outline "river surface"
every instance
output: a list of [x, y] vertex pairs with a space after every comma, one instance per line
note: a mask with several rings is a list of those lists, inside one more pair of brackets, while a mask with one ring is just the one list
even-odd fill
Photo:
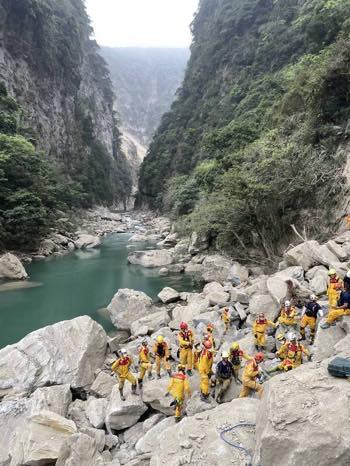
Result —
[[[59, 321], [73, 318], [82, 315], [88, 315], [103, 325], [107, 332], [112, 332], [114, 328], [103, 310], [108, 304], [119, 288], [131, 288], [143, 291], [154, 299], [163, 287], [170, 286], [180, 291], [191, 291], [193, 287], [191, 278], [182, 274], [165, 277], [159, 277], [157, 269], [147, 269], [127, 263], [128, 245], [129, 234], [114, 234], [105, 239], [101, 248], [89, 251], [77, 251], [65, 256], [32, 263], [25, 267], [30, 277], [30, 283], [22, 283], [31, 287], [12, 290], [6, 290], [8, 284], [0, 283], [0, 333], [0, 347], [16, 342], [32, 331]], [[131, 248], [140, 250], [145, 249], [146, 245], [138, 243]]]

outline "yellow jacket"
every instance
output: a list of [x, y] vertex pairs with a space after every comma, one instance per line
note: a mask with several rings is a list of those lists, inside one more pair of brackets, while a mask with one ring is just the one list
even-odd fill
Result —
[[290, 359], [293, 363], [295, 368], [301, 365], [303, 361], [303, 353], [309, 357], [310, 353], [302, 344], [298, 343], [295, 345], [291, 343], [289, 343], [287, 347], [288, 352], [287, 355], [288, 359]]
[[204, 374], [208, 375], [210, 374], [212, 370], [213, 360], [213, 352], [206, 349], [203, 349], [203, 350], [200, 355], [199, 364], [198, 369], [200, 374]]
[[328, 295], [332, 293], [334, 291], [340, 291], [343, 287], [343, 280], [337, 276], [333, 279], [328, 279], [327, 294]]
[[180, 331], [178, 335], [178, 340], [180, 348], [189, 348], [193, 347], [194, 341], [194, 335], [191, 329], [186, 332], [184, 332]]
[[125, 377], [129, 373], [129, 369], [133, 362], [132, 358], [129, 356], [125, 356], [127, 357], [122, 357], [116, 360], [112, 365], [112, 371], [116, 373], [121, 377]]
[[139, 351], [139, 363], [150, 363], [150, 353], [148, 349], [142, 346], [140, 350]]
[[242, 380], [243, 383], [251, 381], [255, 381], [256, 378], [259, 373], [259, 370], [258, 365], [254, 359], [253, 359], [249, 361], [248, 361], [245, 366], [243, 371]]
[[276, 326], [272, 321], [265, 319], [262, 324], [261, 321], [255, 320], [253, 324], [253, 333], [265, 333], [268, 326], [273, 327], [275, 328]]
[[161, 343], [155, 343], [153, 350], [154, 355], [163, 358], [164, 358], [168, 359], [170, 354], [168, 345], [165, 341]]
[[176, 399], [183, 401], [186, 393], [189, 396], [191, 396], [191, 392], [189, 383], [188, 379], [186, 375], [180, 372], [181, 373], [175, 373], [172, 377], [170, 382], [167, 388], [167, 391]]
[[222, 319], [224, 323], [229, 322], [230, 322], [231, 318], [230, 320], [230, 316], [229, 312], [226, 312], [224, 311], [221, 316], [221, 320]]
[[282, 360], [286, 359], [288, 354], [288, 342], [285, 342], [279, 349], [276, 354]]
[[288, 325], [293, 325], [297, 323], [297, 312], [295, 308], [293, 307], [292, 306], [288, 314], [284, 306], [281, 311], [279, 319], [278, 319], [280, 323]]

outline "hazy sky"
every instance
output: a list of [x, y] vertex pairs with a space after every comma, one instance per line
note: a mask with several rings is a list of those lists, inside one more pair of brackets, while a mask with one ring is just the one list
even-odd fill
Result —
[[199, 0], [84, 0], [95, 31], [95, 38], [100, 45], [114, 46], [118, 47], [131, 46], [183, 47], [190, 45], [191, 39], [189, 25], [198, 6]]

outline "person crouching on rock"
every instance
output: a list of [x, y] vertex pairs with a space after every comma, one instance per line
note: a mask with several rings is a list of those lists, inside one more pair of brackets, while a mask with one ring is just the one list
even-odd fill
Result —
[[203, 341], [203, 348], [200, 355], [199, 362], [200, 385], [201, 397], [202, 401], [208, 402], [209, 395], [210, 389], [210, 378], [212, 373], [213, 357], [213, 350], [211, 342], [208, 340]]
[[253, 359], [241, 349], [238, 342], [233, 342], [230, 348], [229, 353], [229, 357], [233, 367], [233, 373], [236, 383], [242, 383], [239, 379], [239, 372], [241, 368], [242, 359], [251, 360], [249, 359]]
[[186, 366], [188, 375], [192, 375], [193, 363], [193, 353], [194, 339], [194, 335], [192, 330], [188, 328], [188, 324], [185, 322], [180, 322], [180, 331], [178, 335], [179, 348], [180, 364]]
[[320, 325], [321, 328], [326, 329], [332, 325], [336, 325], [336, 321], [341, 317], [350, 315], [350, 285], [346, 283], [345, 289], [340, 295], [337, 307], [330, 309], [326, 319], [325, 323]]
[[334, 269], [329, 269], [328, 273], [329, 279], [328, 278], [327, 293], [329, 305], [329, 313], [332, 309], [337, 307], [337, 303], [340, 296], [340, 293], [343, 287], [343, 282], [341, 278], [337, 276], [336, 270]]
[[123, 390], [126, 379], [131, 383], [132, 394], [136, 395], [136, 389], [137, 383], [136, 379], [132, 373], [130, 372], [130, 368], [133, 363], [132, 357], [128, 355], [126, 349], [121, 349], [120, 353], [121, 355], [112, 365], [112, 371], [116, 373], [118, 377], [119, 381], [119, 390], [121, 399], [125, 402], [125, 398], [123, 394]]
[[148, 347], [148, 343], [147, 340], [143, 340], [139, 349], [139, 364], [140, 372], [138, 378], [138, 384], [140, 388], [142, 388], [144, 376], [148, 371], [148, 375], [149, 379], [152, 379], [152, 370], [151, 355]]
[[188, 397], [192, 396], [191, 395], [190, 385], [188, 378], [185, 373], [186, 371], [186, 367], [180, 363], [178, 366], [178, 372], [173, 374], [170, 382], [167, 388], [167, 392], [165, 396], [173, 396], [174, 400], [171, 405], [175, 405], [175, 422], [180, 422], [186, 395]]
[[317, 302], [317, 298], [315, 294], [310, 296], [311, 302], [307, 303], [301, 320], [300, 327], [300, 333], [303, 340], [306, 338], [305, 334], [305, 330], [309, 325], [310, 331], [310, 344], [313, 344], [315, 335], [316, 327], [316, 323], [318, 315], [323, 318], [323, 312], [321, 306]]
[[259, 313], [258, 318], [254, 321], [253, 328], [253, 332], [255, 340], [255, 348], [259, 351], [263, 351], [265, 347], [266, 340], [266, 336], [265, 334], [268, 326], [275, 328], [276, 328], [276, 324], [275, 323], [271, 321], [266, 319], [265, 315], [263, 313]]
[[239, 398], [247, 397], [251, 391], [256, 391], [260, 399], [263, 392], [263, 388], [262, 384], [257, 381], [260, 373], [259, 366], [264, 360], [264, 355], [262, 352], [258, 352], [251, 360], [247, 362], [244, 368], [243, 373], [242, 382], [243, 386], [240, 393]]
[[160, 379], [161, 377], [160, 373], [162, 365], [166, 371], [170, 377], [171, 376], [171, 372], [170, 368], [169, 359], [170, 356], [169, 347], [163, 336], [159, 335], [155, 344], [153, 348], [153, 352], [155, 356], [156, 366], [156, 370], [157, 378]]
[[285, 332], [286, 332], [292, 329], [296, 330], [297, 329], [298, 321], [298, 316], [297, 318], [298, 313], [295, 307], [290, 304], [292, 303], [288, 300], [286, 300], [280, 312], [280, 315], [278, 319], [279, 324], [281, 325]]
[[216, 397], [216, 402], [221, 403], [224, 395], [230, 386], [233, 372], [233, 366], [229, 359], [229, 352], [223, 351], [221, 355], [223, 359], [217, 364], [216, 371], [216, 382], [218, 383], [219, 387], [218, 393]]
[[308, 358], [308, 360], [311, 360], [311, 355], [308, 349], [298, 342], [295, 334], [291, 333], [290, 335], [289, 333], [289, 342], [287, 346], [287, 358], [293, 362], [293, 367], [299, 367], [303, 362], [303, 355], [306, 355]]

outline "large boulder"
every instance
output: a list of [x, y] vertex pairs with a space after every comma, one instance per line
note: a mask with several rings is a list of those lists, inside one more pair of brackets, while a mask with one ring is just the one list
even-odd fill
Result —
[[17, 343], [6, 347], [0, 351], [0, 392], [4, 393], [23, 389], [27, 390], [50, 384], [69, 384], [73, 387], [85, 387], [92, 384], [94, 380], [94, 373], [104, 362], [107, 346], [107, 335], [100, 325], [87, 316], [82, 316], [71, 320], [60, 322], [51, 326], [45, 327], [29, 334]]
[[230, 294], [226, 292], [212, 292], [207, 294], [207, 298], [209, 301], [210, 306], [223, 305], [228, 302], [230, 298]]
[[213, 409], [218, 405], [214, 398], [210, 397], [209, 397], [206, 402], [201, 399], [201, 395], [199, 391], [195, 391], [192, 395], [190, 399], [188, 401], [186, 405], [186, 412], [187, 416], [194, 416], [194, 415], [202, 412], [205, 411]]
[[317, 271], [316, 270], [309, 282], [309, 286], [312, 291], [317, 295], [321, 295], [326, 293], [327, 288], [328, 284], [328, 274], [327, 269], [319, 267]]
[[267, 318], [271, 320], [275, 320], [278, 316], [280, 308], [279, 304], [270, 295], [266, 294], [267, 295], [259, 294], [254, 294], [250, 300], [249, 305], [249, 311], [252, 318], [256, 318], [259, 313], [264, 313]]
[[70, 436], [77, 433], [77, 429], [75, 423], [62, 417], [57, 414], [50, 411], [41, 411], [40, 413], [32, 415], [17, 433], [10, 447], [11, 465], [15, 466], [28, 465], [39, 466], [43, 464], [48, 464], [53, 463], [58, 459], [61, 449]]
[[7, 253], [0, 256], [0, 278], [3, 278], [13, 280], [20, 280], [28, 278], [28, 275], [24, 267], [19, 259], [15, 255]]
[[339, 262], [338, 257], [334, 253], [330, 251], [326, 245], [320, 245], [317, 241], [313, 240], [309, 240], [295, 247], [284, 253], [284, 261], [289, 265], [298, 265], [302, 266], [305, 271], [309, 270], [313, 266], [321, 264], [330, 267]]
[[79, 249], [90, 249], [98, 247], [101, 245], [101, 241], [99, 237], [91, 235], [85, 234], [81, 234], [78, 238], [74, 243], [76, 248]]
[[322, 329], [319, 325], [315, 337], [314, 344], [312, 347], [312, 357], [313, 361], [321, 361], [335, 354], [334, 346], [347, 335], [344, 329], [339, 325], [329, 327], [328, 329]]
[[194, 318], [207, 311], [209, 304], [209, 300], [200, 296], [196, 300], [191, 300], [186, 306], [178, 305], [172, 310], [173, 319], [171, 322], [171, 328], [178, 328], [180, 321], [190, 322]]
[[110, 303], [107, 307], [113, 325], [119, 329], [126, 330], [130, 330], [132, 323], [152, 312], [152, 299], [143, 292], [130, 289], [119, 289], [112, 299]]
[[190, 243], [188, 248], [188, 252], [193, 255], [205, 250], [208, 249], [209, 245], [208, 236], [204, 234], [200, 234], [196, 232], [193, 232], [190, 239]]
[[159, 380], [156, 379], [148, 381], [148, 379], [144, 384], [141, 397], [143, 402], [149, 404], [153, 409], [162, 413], [166, 415], [172, 415], [174, 411], [174, 408], [170, 406], [172, 399], [171, 397], [165, 397], [169, 383], [169, 377], [163, 378]]
[[349, 418], [350, 404], [350, 383], [345, 379], [331, 377], [328, 373], [326, 368], [315, 363], [303, 365], [292, 371], [272, 378], [265, 384], [264, 393], [257, 416], [256, 451], [254, 464], [261, 464], [261, 466], [317, 466], [345, 466], [349, 464], [350, 452], [350, 422]]
[[[132, 335], [144, 335], [150, 332], [154, 332], [159, 329], [165, 326], [170, 322], [170, 318], [168, 312], [164, 310], [160, 310], [160, 311], [153, 313], [147, 315], [136, 321], [131, 324], [131, 331]], [[145, 328], [146, 330], [144, 334], [141, 330], [141, 328]]]
[[128, 254], [128, 261], [130, 264], [139, 265], [146, 268], [164, 267], [169, 265], [173, 263], [173, 256], [170, 251], [159, 249], [154, 250], [138, 251], [132, 252]]
[[103, 458], [99, 452], [97, 443], [93, 438], [83, 433], [78, 433], [70, 436], [67, 440], [61, 447], [56, 464], [56, 466], [103, 466], [106, 464], [103, 459]]
[[110, 401], [107, 408], [105, 422], [108, 430], [112, 429], [117, 430], [122, 430], [132, 426], [137, 423], [141, 416], [147, 411], [147, 407], [141, 399], [139, 395], [132, 395], [130, 392], [130, 384], [127, 384], [125, 391], [126, 400], [122, 401], [117, 387], [114, 387], [112, 391]]
[[97, 397], [106, 398], [110, 396], [112, 389], [116, 384], [117, 382], [115, 378], [104, 371], [100, 371], [97, 376], [89, 390], [91, 394]]
[[287, 294], [288, 290], [287, 284], [285, 280], [278, 276], [271, 276], [267, 281], [267, 288], [271, 296], [273, 297], [277, 304], [280, 304], [285, 298]]
[[171, 303], [176, 301], [180, 299], [180, 295], [175, 289], [168, 287], [164, 287], [158, 295], [158, 298], [165, 304]]
[[230, 267], [229, 272], [227, 276], [227, 280], [235, 284], [243, 283], [247, 281], [248, 279], [249, 273], [248, 269], [237, 262], [234, 262], [232, 266]]
[[348, 255], [345, 249], [333, 240], [329, 240], [326, 244], [327, 248], [337, 257], [339, 261], [345, 261], [348, 257]]
[[[242, 466], [247, 458], [237, 449], [233, 448], [222, 440], [219, 434], [228, 426], [237, 424], [243, 421], [255, 424], [256, 411], [260, 401], [246, 398], [221, 405], [211, 410], [185, 418], [178, 424], [167, 428], [159, 435], [157, 448], [153, 450], [150, 463], [151, 466], [160, 466], [166, 464], [170, 466], [181, 464], [208, 466], [218, 465], [225, 466]], [[245, 448], [254, 449], [254, 429], [238, 428], [233, 433], [225, 435], [230, 442], [235, 440], [243, 444]]]
[[158, 448], [159, 442], [159, 436], [163, 431], [169, 427], [175, 425], [174, 417], [169, 417], [164, 419], [157, 423], [147, 430], [145, 434], [136, 442], [135, 448], [138, 454], [152, 453]]
[[226, 281], [230, 269], [232, 264], [230, 260], [220, 255], [211, 255], [205, 257], [202, 264], [203, 268], [202, 278], [206, 283], [215, 281], [222, 283]]
[[91, 425], [96, 429], [100, 429], [104, 426], [107, 406], [109, 402], [103, 398], [99, 398], [89, 397], [86, 404], [86, 415]]

